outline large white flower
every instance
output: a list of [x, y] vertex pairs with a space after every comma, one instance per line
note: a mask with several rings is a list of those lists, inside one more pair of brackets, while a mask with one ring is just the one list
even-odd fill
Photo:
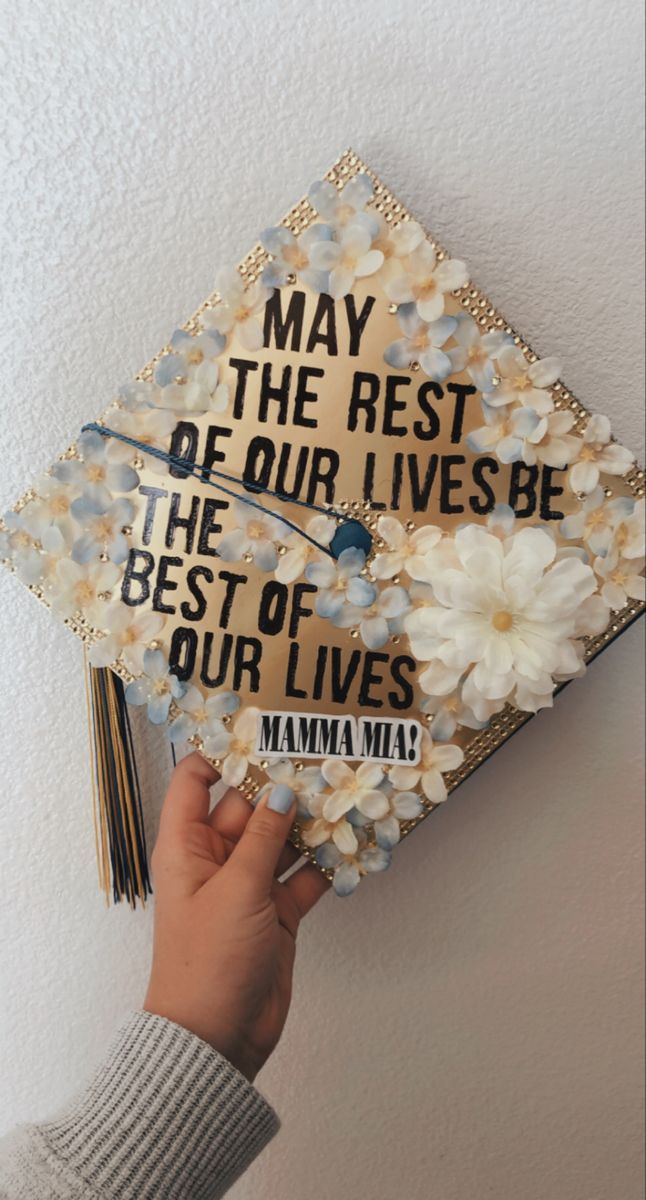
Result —
[[263, 246], [273, 257], [271, 262], [264, 267], [261, 280], [265, 286], [272, 288], [285, 286], [291, 278], [295, 277], [298, 282], [316, 293], [327, 292], [329, 280], [328, 270], [316, 270], [311, 262], [310, 253], [312, 246], [323, 241], [331, 241], [334, 231], [330, 225], [317, 223], [310, 226], [297, 237], [283, 225], [266, 229], [261, 235], [260, 239]]
[[417, 361], [427, 376], [433, 380], [441, 383], [452, 373], [453, 367], [449, 355], [442, 348], [453, 333], [457, 325], [456, 317], [444, 316], [429, 323], [422, 319], [413, 304], [404, 304], [399, 307], [397, 314], [404, 337], [396, 340], [389, 345], [384, 352], [384, 361], [398, 370], [410, 368]]
[[575, 422], [574, 414], [567, 412], [553, 412], [543, 417], [532, 408], [520, 406], [512, 409], [491, 407], [483, 402], [482, 406], [486, 424], [467, 435], [468, 447], [479, 454], [493, 450], [503, 464], [521, 461], [531, 466], [539, 463], [562, 469], [574, 460], [579, 450], [580, 439], [568, 434]]
[[579, 442], [580, 449], [577, 460], [569, 472], [569, 481], [574, 493], [588, 494], [594, 490], [599, 483], [601, 473], [622, 476], [629, 471], [634, 461], [633, 455], [624, 447], [611, 441], [611, 426], [608, 418], [598, 414], [590, 417], [582, 438]]
[[557, 549], [554, 539], [542, 529], [524, 528], [503, 541], [480, 528], [468, 525], [457, 531], [453, 539], [458, 565], [436, 574], [433, 584], [437, 605], [418, 610], [405, 620], [412, 652], [418, 659], [429, 664], [420, 676], [420, 687], [431, 696], [449, 695], [455, 688], [463, 672], [473, 667], [463, 687], [463, 699], [481, 719], [474, 701], [474, 692], [486, 700], [511, 701], [530, 712], [551, 702], [554, 676], [578, 671], [580, 663], [573, 642], [578, 608], [596, 590], [593, 570], [575, 556], [556, 560]]
[[453, 335], [457, 345], [448, 351], [453, 367], [453, 373], [459, 373], [466, 370], [477, 388], [483, 393], [492, 389], [496, 375], [495, 360], [508, 340], [508, 336], [498, 330], [482, 334], [475, 320], [467, 314], [460, 314], [457, 318], [458, 325]]
[[273, 571], [279, 562], [278, 552], [275, 542], [284, 540], [289, 530], [280, 520], [269, 513], [265, 513], [252, 504], [236, 498], [231, 507], [238, 526], [224, 536], [217, 547], [220, 558], [226, 562], [236, 562], [247, 558], [263, 571]]
[[[299, 532], [293, 531], [286, 534], [283, 542], [286, 552], [280, 556], [275, 572], [275, 578], [280, 582], [287, 584], [294, 582], [302, 576], [308, 564], [321, 558], [321, 551]], [[337, 524], [334, 518], [318, 514], [307, 522], [304, 530], [321, 546], [329, 546], [336, 531]]]
[[356, 221], [347, 225], [340, 231], [336, 240], [320, 240], [310, 245], [310, 262], [315, 270], [329, 273], [326, 291], [335, 299], [340, 299], [350, 292], [356, 279], [373, 275], [382, 265], [384, 260], [382, 251], [372, 249], [372, 237], [370, 231]]
[[362, 762], [355, 772], [347, 763], [337, 759], [329, 759], [322, 762], [321, 770], [328, 785], [334, 790], [326, 796], [320, 813], [327, 821], [335, 822], [355, 808], [365, 817], [374, 820], [385, 816], [389, 810], [387, 797], [381, 785], [385, 778], [382, 768], [377, 764]]
[[615, 611], [619, 611], [632, 600], [644, 601], [646, 597], [644, 572], [644, 559], [622, 557], [617, 550], [613, 550], [606, 557], [595, 559], [594, 569], [600, 581], [602, 599]]
[[258, 281], [246, 287], [241, 275], [235, 267], [221, 269], [216, 278], [216, 287], [221, 301], [213, 308], [206, 309], [201, 315], [202, 325], [209, 330], [213, 329], [225, 335], [233, 334], [247, 351], [256, 351], [262, 348], [264, 339], [263, 327], [259, 317], [272, 293], [272, 289], [268, 288]]
[[436, 744], [428, 731], [423, 729], [420, 747], [420, 763], [416, 766], [395, 765], [390, 769], [389, 780], [393, 787], [409, 792], [419, 784], [425, 796], [434, 804], [442, 803], [448, 795], [444, 774], [457, 769], [464, 761], [464, 753], [460, 747], [452, 744]]
[[193, 685], [175, 702], [181, 714], [174, 719], [168, 731], [172, 743], [185, 741], [194, 736], [198, 736], [204, 741], [226, 732], [222, 719], [238, 709], [240, 702], [239, 697], [231, 691], [225, 691], [205, 698], [200, 689]]
[[250, 764], [259, 765], [260, 759], [254, 751], [259, 710], [253, 706], [242, 710], [236, 719], [232, 729], [216, 733], [203, 739], [203, 750], [206, 755], [215, 759], [222, 759], [221, 778], [228, 786], [237, 787], [243, 782]]
[[98, 629], [104, 628], [104, 617], [107, 599], [111, 598], [111, 590], [120, 579], [121, 573], [118, 567], [112, 562], [95, 561], [82, 565], [65, 556], [57, 563], [55, 576], [50, 581], [48, 595], [52, 608], [66, 617], [72, 617], [79, 613], [87, 619], [91, 625]]
[[462, 287], [468, 282], [468, 271], [465, 263], [459, 260], [444, 259], [438, 262], [436, 251], [428, 241], [424, 240], [403, 260], [398, 260], [387, 274], [383, 284], [386, 294], [390, 300], [399, 305], [413, 303], [421, 320], [427, 323], [434, 322], [444, 314], [446, 294]]
[[530, 363], [521, 350], [513, 344], [503, 347], [497, 357], [499, 382], [490, 390], [485, 393], [485, 400], [491, 407], [499, 407], [514, 404], [520, 404], [533, 409], [542, 417], [553, 411], [554, 404], [551, 394], [547, 389], [558, 380], [562, 369], [560, 361], [553, 357]]
[[389, 549], [377, 554], [371, 564], [372, 575], [379, 579], [389, 579], [404, 570], [411, 574], [409, 568], [414, 569], [415, 561], [419, 556], [423, 556], [439, 542], [442, 536], [442, 530], [435, 526], [423, 526], [417, 529], [409, 530], [395, 517], [380, 516], [377, 523], [377, 532]]
[[226, 344], [225, 335], [215, 330], [192, 335], [182, 330], [176, 330], [171, 339], [172, 352], [163, 356], [156, 365], [154, 377], [160, 388], [157, 404], [175, 411], [198, 412], [212, 411], [221, 412], [226, 410], [229, 400], [229, 388], [219, 380], [219, 358]]
[[132, 674], [137, 675], [143, 672], [143, 657], [149, 643], [158, 637], [166, 620], [161, 614], [150, 611], [143, 612], [119, 602], [108, 605], [102, 615], [102, 628], [106, 635], [92, 645], [89, 654], [90, 663], [95, 667], [108, 667], [119, 659]]
[[582, 502], [577, 512], [566, 517], [561, 522], [559, 528], [561, 535], [568, 540], [576, 539], [583, 541], [595, 556], [605, 556], [618, 536], [622, 541], [621, 530], [634, 514], [634, 501], [629, 497], [618, 497], [607, 501], [602, 486], [597, 486]]

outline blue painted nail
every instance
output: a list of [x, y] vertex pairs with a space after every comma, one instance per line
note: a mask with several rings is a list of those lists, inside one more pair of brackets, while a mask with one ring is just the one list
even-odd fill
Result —
[[278, 813], [284, 814], [289, 811], [295, 799], [295, 794], [293, 790], [285, 784], [276, 784], [271, 791], [267, 803], [268, 808]]

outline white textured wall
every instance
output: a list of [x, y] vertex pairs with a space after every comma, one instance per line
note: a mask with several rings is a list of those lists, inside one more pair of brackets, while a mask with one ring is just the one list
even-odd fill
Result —
[[[624, 442], [641, 451], [640, 175], [641, 7], [637, 0], [414, 2], [171, 0], [2, 0], [7, 63], [0, 67], [2, 141], [2, 503], [12, 501], [24, 484], [158, 347], [210, 289], [217, 264], [237, 258], [348, 142], [354, 145], [434, 230], [541, 351], [564, 356], [567, 381], [588, 405], [607, 410]], [[326, 1200], [331, 1194], [385, 1200], [637, 1200], [640, 1196], [640, 845], [642, 829], [639, 736], [641, 631], [635, 627], [559, 699], [558, 712], [534, 721], [396, 854], [395, 868], [345, 903], [328, 897], [302, 930], [294, 1007], [282, 1045], [260, 1080], [285, 1122], [281, 1136], [234, 1190], [235, 1200]], [[121, 1015], [142, 999], [153, 914], [104, 910], [95, 886], [80, 648], [7, 574], [0, 576], [2, 675], [0, 841], [2, 1052], [0, 1126], [47, 1114], [83, 1079]], [[164, 770], [146, 770], [151, 827], [161, 798]], [[163, 748], [147, 729], [150, 760]]]

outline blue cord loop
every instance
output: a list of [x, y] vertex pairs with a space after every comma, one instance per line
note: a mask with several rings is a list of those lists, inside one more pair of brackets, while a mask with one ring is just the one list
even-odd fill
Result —
[[[333, 509], [290, 497], [253, 483], [247, 483], [224, 472], [215, 470], [141, 441], [97, 423], [93, 422], [83, 426], [81, 432], [95, 432], [104, 437], [112, 437], [143, 453], [155, 457], [187, 475], [198, 478], [230, 497], [240, 500], [268, 516], [274, 517], [304, 538], [324, 554], [336, 560], [343, 549], [355, 546], [368, 554], [372, 541], [370, 533], [361, 522]], [[224, 480], [257, 493], [266, 494], [286, 503], [291, 503], [315, 512], [334, 517], [340, 522], [340, 527], [336, 532], [329, 547], [320, 543], [302, 528], [288, 518], [273, 512], [260, 503], [229, 488], [217, 480]], [[338, 538], [343, 530], [344, 537]]]

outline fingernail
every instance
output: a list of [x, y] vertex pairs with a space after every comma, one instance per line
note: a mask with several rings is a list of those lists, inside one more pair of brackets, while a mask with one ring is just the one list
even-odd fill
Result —
[[273, 811], [283, 814], [287, 813], [290, 809], [295, 799], [295, 794], [293, 790], [285, 784], [277, 784], [272, 788], [267, 801], [267, 807]]

